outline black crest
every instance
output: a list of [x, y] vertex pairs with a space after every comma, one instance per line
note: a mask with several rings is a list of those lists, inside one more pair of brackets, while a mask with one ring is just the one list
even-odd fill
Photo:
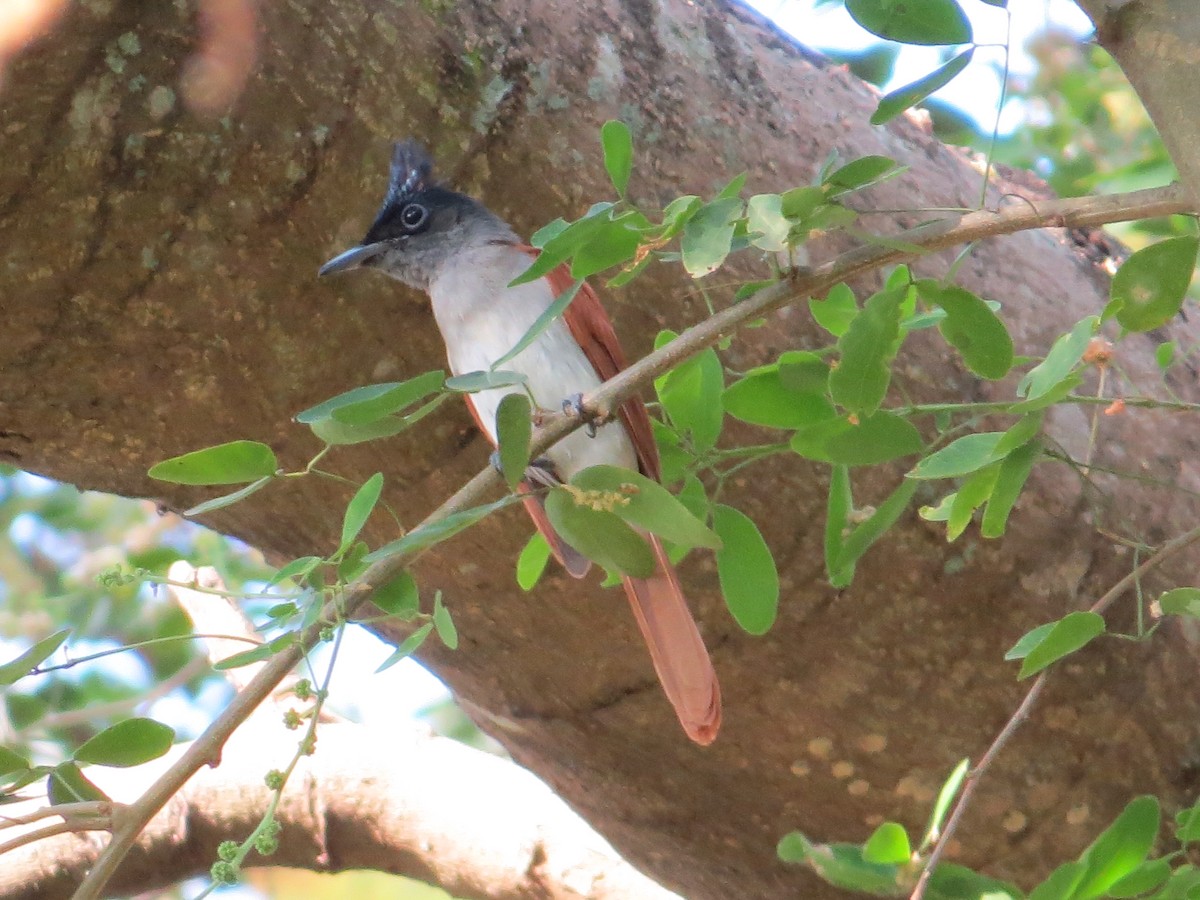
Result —
[[389, 189], [384, 203], [385, 207], [392, 204], [399, 203], [435, 185], [432, 178], [433, 162], [423, 146], [411, 140], [397, 142], [394, 147], [391, 165]]

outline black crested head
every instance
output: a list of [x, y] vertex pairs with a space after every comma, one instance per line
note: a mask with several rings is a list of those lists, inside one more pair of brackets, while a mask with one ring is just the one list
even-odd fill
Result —
[[384, 205], [400, 201], [434, 185], [432, 180], [433, 162], [424, 147], [412, 139], [395, 142], [391, 163], [389, 188]]
[[408, 140], [394, 144], [388, 191], [376, 218], [361, 243], [330, 261], [320, 271], [325, 274], [361, 267], [376, 268], [412, 286], [426, 289], [439, 270], [459, 253], [474, 246], [499, 241], [516, 240], [510, 228], [474, 199], [440, 185], [433, 179], [433, 160], [419, 143]]

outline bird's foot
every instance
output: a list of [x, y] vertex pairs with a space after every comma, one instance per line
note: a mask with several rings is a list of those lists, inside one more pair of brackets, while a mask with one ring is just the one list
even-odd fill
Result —
[[562, 405], [563, 413], [581, 419], [584, 423], [589, 437], [594, 438], [597, 433], [597, 424], [600, 417], [587, 411], [583, 403], [583, 397], [582, 393], [576, 393], [563, 400]]

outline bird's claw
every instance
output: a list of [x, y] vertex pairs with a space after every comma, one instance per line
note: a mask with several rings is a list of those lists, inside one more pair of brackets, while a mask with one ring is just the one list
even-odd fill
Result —
[[588, 412], [583, 403], [583, 397], [582, 393], [577, 393], [563, 400], [562, 407], [564, 413], [580, 419], [584, 422], [587, 433], [590, 438], [594, 438], [597, 433], [597, 416]]

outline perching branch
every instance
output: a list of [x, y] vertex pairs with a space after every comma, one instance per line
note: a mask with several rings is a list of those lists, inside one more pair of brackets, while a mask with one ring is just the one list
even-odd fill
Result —
[[[930, 854], [929, 858], [909, 900], [922, 900], [928, 887], [928, 883], [950, 840], [957, 829], [962, 816], [983, 776], [1020, 725], [1026, 720], [1041, 694], [1051, 672], [1052, 668], [1043, 671], [1037, 676], [1021, 703], [993, 741], [978, 764], [968, 773], [956, 804]], [[1200, 526], [1171, 540], [1152, 556], [1122, 578], [1090, 607], [1090, 612], [1102, 614], [1121, 596], [1142, 577], [1200, 539]]]
[[[887, 237], [890, 246], [868, 245], [860, 246], [808, 271], [792, 270], [778, 283], [688, 329], [672, 342], [638, 361], [584, 398], [584, 409], [602, 416], [610, 414], [626, 399], [649, 385], [655, 378], [712, 345], [748, 321], [789, 304], [823, 292], [838, 283], [881, 266], [909, 261], [929, 252], [998, 235], [1042, 227], [1082, 227], [1190, 211], [1186, 193], [1179, 185], [1175, 185], [1103, 197], [1088, 197], [1035, 203], [1022, 199], [1004, 209], [951, 216]], [[165, 772], [128, 811], [122, 824], [75, 895], [76, 900], [96, 900], [144, 826], [200, 767], [215, 760], [232, 733], [275, 688], [321, 637], [322, 625], [316, 623], [302, 632], [295, 644], [275, 655], [169, 771]], [[348, 586], [340, 602], [327, 604], [318, 620], [327, 622], [354, 616], [380, 587], [391, 581], [415, 560], [416, 553], [397, 553], [376, 563]], [[455, 513], [479, 505], [502, 484], [500, 475], [490, 466], [481, 471], [421, 523], [420, 528], [433, 526]], [[535, 432], [530, 451], [535, 457], [580, 426], [581, 420], [560, 415]], [[898, 243], [912, 249], [896, 249]]]

